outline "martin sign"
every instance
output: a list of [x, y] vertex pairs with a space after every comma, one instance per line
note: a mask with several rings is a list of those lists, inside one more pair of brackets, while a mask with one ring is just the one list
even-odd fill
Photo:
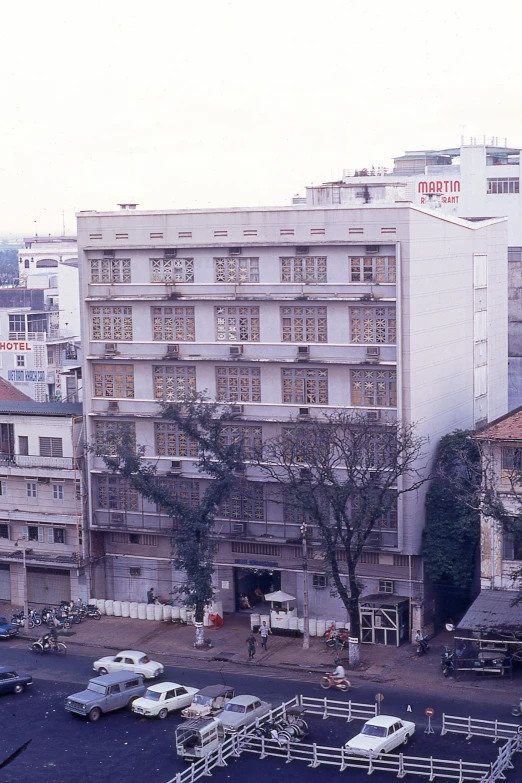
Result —
[[460, 180], [450, 179], [452, 180], [420, 180], [417, 184], [417, 193], [420, 197], [420, 204], [429, 204], [435, 196], [444, 204], [457, 204], [459, 200], [459, 195], [461, 187]]

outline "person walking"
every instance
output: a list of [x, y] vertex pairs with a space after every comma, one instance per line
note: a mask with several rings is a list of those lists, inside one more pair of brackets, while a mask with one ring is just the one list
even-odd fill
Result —
[[154, 588], [150, 586], [150, 588], [147, 592], [147, 602], [150, 606], [150, 604], [154, 604], [155, 600]]
[[249, 637], [245, 640], [248, 646], [248, 661], [252, 661], [255, 655], [256, 651], [256, 640], [252, 632]]
[[261, 647], [267, 652], [267, 645], [268, 635], [272, 633], [271, 629], [267, 625], [266, 621], [263, 621], [259, 629], [259, 633], [261, 637]]

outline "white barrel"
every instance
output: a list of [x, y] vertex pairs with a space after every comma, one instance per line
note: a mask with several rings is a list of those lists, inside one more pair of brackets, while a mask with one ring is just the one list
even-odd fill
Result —
[[163, 618], [163, 605], [159, 604], [160, 605], [153, 605], [154, 607], [154, 619], [157, 621], [161, 621]]
[[121, 616], [127, 618], [130, 616], [130, 602], [128, 601], [122, 601], [121, 604]]
[[180, 617], [180, 607], [178, 606], [173, 606], [172, 609], [172, 620], [175, 621], [179, 621]]
[[113, 604], [113, 600], [106, 600], [105, 603], [105, 612], [107, 616], [113, 616], [114, 614]]
[[179, 616], [181, 621], [186, 623], [187, 621], [187, 611], [186, 607], [180, 607], [180, 614]]
[[317, 635], [317, 620], [315, 619], [310, 619], [309, 622], [309, 633], [310, 637], [316, 637]]
[[304, 618], [298, 618], [298, 630], [304, 634], [305, 624]]
[[317, 620], [316, 625], [316, 635], [320, 638], [324, 636], [326, 629], [326, 622], [323, 620]]
[[123, 616], [122, 615], [122, 605], [121, 601], [119, 601], [115, 600], [114, 602], [113, 600], [113, 612], [114, 616], [119, 617]]
[[299, 628], [299, 622], [297, 617], [290, 617], [289, 620], [289, 629], [294, 630], [298, 630]]
[[105, 615], [105, 600], [103, 599], [97, 599], [96, 604], [98, 609], [102, 615]]
[[260, 614], [256, 614], [254, 613], [250, 615], [250, 621], [251, 629], [252, 629], [256, 626], [260, 626], [261, 624], [261, 619]]
[[171, 621], [172, 617], [172, 606], [170, 605], [164, 605], [163, 608], [163, 614], [162, 619], [165, 621]]
[[138, 602], [130, 602], [129, 606], [129, 610], [130, 618], [135, 619], [139, 618], [138, 617]]
[[203, 624], [204, 627], [208, 627], [210, 626], [209, 615], [208, 617], [209, 613], [207, 609], [204, 613]]
[[345, 628], [345, 623], [342, 621], [336, 621], [335, 626], [337, 630], [340, 630]]
[[269, 628], [271, 624], [270, 619], [270, 615], [260, 615], [260, 625], [264, 622], [262, 621], [266, 622], [266, 624]]
[[143, 620], [147, 619], [147, 607], [148, 605], [142, 602], [138, 603], [138, 619]]
[[154, 620], [155, 618], [155, 608], [156, 608], [154, 604], [147, 604], [146, 607], [146, 619], [149, 620]]

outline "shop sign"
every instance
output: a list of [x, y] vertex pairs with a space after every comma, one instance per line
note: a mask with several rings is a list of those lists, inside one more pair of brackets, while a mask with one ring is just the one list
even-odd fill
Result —
[[234, 564], [242, 565], [246, 565], [259, 566], [267, 568], [278, 568], [278, 561], [267, 561], [253, 560], [239, 559], [235, 559]]
[[0, 351], [8, 351], [25, 352], [32, 351], [32, 347], [28, 342], [20, 341], [10, 341], [6, 342], [4, 341], [0, 341]]
[[[441, 203], [458, 203], [459, 199], [458, 193], [460, 193], [461, 187], [460, 180], [422, 180], [417, 183], [417, 191], [420, 196], [420, 204], [427, 204], [431, 203], [429, 196], [439, 196]], [[423, 197], [423, 194], [427, 194], [428, 198]]]
[[45, 383], [45, 371], [41, 370], [8, 370], [8, 380], [11, 382], [34, 382]]

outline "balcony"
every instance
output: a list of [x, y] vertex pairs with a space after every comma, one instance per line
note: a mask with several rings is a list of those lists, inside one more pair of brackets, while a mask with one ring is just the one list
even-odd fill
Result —
[[47, 468], [73, 470], [74, 465], [74, 457], [49, 457], [37, 455], [3, 454], [0, 455], [0, 465], [23, 468]]

